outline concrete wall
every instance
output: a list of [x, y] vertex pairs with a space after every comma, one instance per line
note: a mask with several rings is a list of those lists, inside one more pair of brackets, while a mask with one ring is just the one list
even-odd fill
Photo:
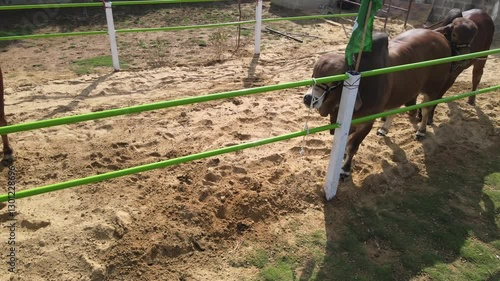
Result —
[[497, 26], [500, 25], [500, 17], [498, 17], [500, 6], [500, 0], [435, 0], [433, 10], [431, 14], [431, 20], [435, 21], [441, 19], [450, 9], [454, 8], [458, 8], [463, 10], [467, 10], [473, 8], [480, 8], [485, 10], [491, 15], [495, 22]]

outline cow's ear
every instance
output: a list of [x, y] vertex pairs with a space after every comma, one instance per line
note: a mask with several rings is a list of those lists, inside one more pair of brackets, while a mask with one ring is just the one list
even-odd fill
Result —
[[450, 42], [451, 38], [451, 37], [453, 29], [452, 24], [448, 24], [448, 25], [435, 29], [435, 31], [436, 31], [443, 34]]
[[362, 101], [359, 94], [356, 97], [355, 105], [354, 106], [354, 110], [355, 112], [359, 110], [360, 109], [362, 105]]

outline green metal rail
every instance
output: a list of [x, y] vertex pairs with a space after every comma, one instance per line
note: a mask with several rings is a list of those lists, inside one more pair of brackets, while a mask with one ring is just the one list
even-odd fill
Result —
[[[72, 3], [50, 4], [45, 4], [23, 5], [10, 5], [0, 6], [0, 11], [5, 10], [11, 11], [14, 10], [42, 9], [67, 8], [92, 7], [103, 7], [103, 2], [91, 2], [89, 3]], [[145, 0], [143, 1], [120, 1], [112, 2], [113, 7], [114, 6], [143, 5], [152, 4], [175, 4], [188, 3], [211, 2], [225, 2], [229, 0]]]
[[[212, 28], [237, 25], [254, 24], [256, 20], [247, 20], [249, 21], [244, 21], [221, 23], [199, 25], [185, 26], [162, 27], [158, 28], [147, 28], [125, 29], [120, 29], [116, 30], [116, 33], [126, 33], [147, 32], [170, 31], [194, 29], [208, 28]], [[53, 33], [45, 34], [40, 34], [20, 35], [0, 37], [0, 41], [7, 41], [27, 39], [35, 39], [57, 37], [76, 36], [99, 35], [107, 34], [107, 31], [88, 31], [86, 32]], [[350, 13], [346, 14], [317, 15], [276, 18], [270, 18], [261, 20], [264, 22], [272, 22], [290, 20], [290, 21], [297, 20], [305, 20], [326, 18], [345, 17], [353, 17], [357, 15], [356, 13]]]
[[[147, 104], [82, 114], [50, 119], [24, 123], [0, 127], [0, 135], [49, 127], [105, 118], [166, 108], [197, 103], [262, 93], [273, 91], [312, 85], [315, 83], [325, 83], [344, 80], [348, 78], [347, 74], [342, 74], [328, 77], [278, 84], [218, 93], [180, 99]], [[439, 59], [380, 69], [361, 72], [361, 77], [366, 77], [394, 72], [399, 71], [445, 63], [500, 53], [500, 48], [491, 50]]]
[[[214, 156], [237, 151], [249, 148], [286, 140], [310, 134], [328, 130], [338, 128], [339, 124], [332, 124], [323, 126], [269, 138], [213, 150], [148, 164], [133, 167], [125, 169], [68, 181], [15, 192], [15, 199], [23, 198], [73, 187], [102, 181], [124, 176], [180, 164], [191, 161], [203, 159]], [[500, 85], [495, 86], [475, 91], [420, 104], [388, 111], [352, 120], [352, 125], [362, 123], [379, 118], [438, 104], [439, 103], [448, 102], [474, 95], [482, 94], [500, 89]], [[7, 194], [0, 194], [0, 202], [5, 202], [14, 197]]]

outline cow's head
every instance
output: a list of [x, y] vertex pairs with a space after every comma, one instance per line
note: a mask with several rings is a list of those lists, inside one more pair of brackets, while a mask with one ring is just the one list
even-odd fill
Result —
[[478, 29], [475, 23], [468, 19], [461, 17], [455, 18], [452, 22], [445, 26], [436, 29], [436, 31], [441, 33], [447, 38], [451, 45], [454, 53], [454, 55], [465, 54], [470, 53], [470, 45], [477, 33]]
[[[343, 81], [329, 82], [331, 83], [317, 84], [313, 85], [306, 93], [303, 100], [306, 106], [318, 109], [321, 116], [326, 116], [337, 111], [340, 103]], [[313, 78], [319, 78], [341, 74], [345, 74], [346, 68], [345, 59], [343, 55], [334, 53], [330, 53], [320, 57], [313, 67]], [[361, 100], [357, 98], [355, 106], [356, 111], [361, 105]]]
[[[326, 116], [329, 114], [336, 118], [338, 110], [340, 104], [343, 81], [321, 84], [317, 84], [310, 88], [305, 95], [303, 101], [306, 106], [318, 109], [321, 116]], [[358, 71], [362, 71], [385, 67], [387, 62], [388, 52], [388, 38], [387, 34], [379, 32], [373, 32], [372, 50], [363, 52], [361, 58]], [[344, 55], [343, 54], [329, 53], [320, 57], [314, 65], [312, 78], [319, 78], [337, 75], [346, 73], [347, 68]], [[365, 78], [361, 80], [354, 108], [355, 113], [360, 110], [363, 104], [362, 100], [364, 95], [368, 95], [372, 99], [379, 99], [385, 90], [384, 86], [385, 79], [380, 76]], [[357, 54], [354, 54], [354, 58], [357, 58]]]

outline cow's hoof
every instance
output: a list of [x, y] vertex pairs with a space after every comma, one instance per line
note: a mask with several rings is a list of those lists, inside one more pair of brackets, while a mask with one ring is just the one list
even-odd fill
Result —
[[14, 159], [12, 155], [6, 155], [8, 156], [4, 156], [4, 157], [1, 162], [1, 163], [4, 167], [8, 167], [12, 165], [14, 163]]
[[476, 96], [470, 96], [468, 99], [467, 103], [472, 106], [475, 106], [476, 105], [475, 100], [476, 100]]
[[347, 182], [349, 179], [350, 178], [350, 174], [340, 174], [340, 181], [343, 182]]
[[388, 131], [386, 129], [382, 128], [381, 128], [377, 130], [377, 134], [378, 136], [382, 136], [385, 137], [387, 135]]
[[426, 134], [423, 132], [417, 132], [416, 135], [416, 140], [418, 141], [422, 141], [424, 138], [425, 140]]
[[340, 175], [340, 180], [341, 182], [345, 182], [349, 180], [348, 179], [350, 178], [350, 172], [347, 172], [342, 169]]

